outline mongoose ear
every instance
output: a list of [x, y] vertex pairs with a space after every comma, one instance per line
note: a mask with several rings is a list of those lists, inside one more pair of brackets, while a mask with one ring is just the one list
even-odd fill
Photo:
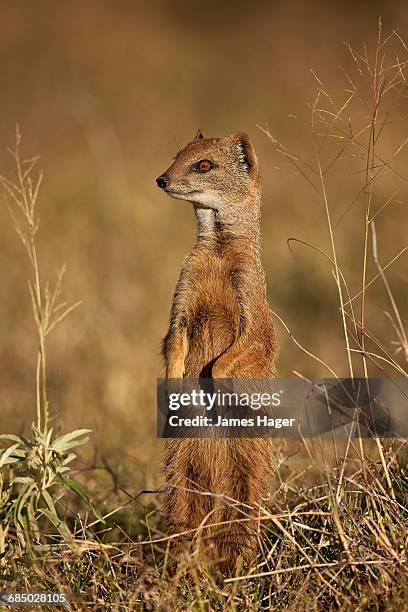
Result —
[[195, 136], [194, 140], [204, 139], [204, 136], [200, 128], [197, 132], [196, 136]]
[[238, 158], [238, 160], [245, 170], [246, 170], [250, 173], [257, 168], [257, 157], [252, 143], [249, 137], [246, 133], [241, 132], [237, 132], [227, 137], [231, 143], [233, 148], [234, 148]]

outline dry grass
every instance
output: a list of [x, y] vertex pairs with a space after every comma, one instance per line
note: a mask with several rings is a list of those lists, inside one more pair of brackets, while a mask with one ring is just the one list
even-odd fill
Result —
[[[63, 481], [51, 498], [29, 500], [33, 510], [19, 534], [17, 522], [8, 521], [10, 495], [1, 497], [0, 567], [2, 589], [64, 590], [70, 597], [70, 609], [222, 610], [301, 609], [401, 610], [407, 606], [407, 538], [408, 528], [407, 445], [405, 441], [305, 441], [303, 445], [285, 443], [277, 452], [276, 482], [267, 507], [259, 509], [259, 520], [267, 526], [258, 563], [219, 583], [199, 572], [193, 556], [183, 560], [176, 575], [170, 575], [168, 565], [172, 540], [162, 531], [160, 502], [151, 464], [157, 459], [156, 449], [146, 449], [146, 440], [153, 439], [152, 419], [128, 410], [129, 405], [153, 406], [154, 391], [147, 391], [147, 382], [134, 383], [125, 370], [131, 371], [133, 344], [125, 339], [133, 320], [128, 301], [136, 301], [140, 331], [145, 324], [145, 340], [139, 344], [134, 369], [148, 379], [154, 377], [154, 361], [143, 366], [154, 324], [141, 314], [147, 303], [136, 292], [122, 300], [123, 286], [129, 287], [130, 269], [125, 274], [118, 269], [124, 261], [114, 248], [109, 288], [113, 298], [106, 309], [98, 300], [103, 293], [98, 286], [92, 301], [90, 288], [76, 268], [70, 290], [91, 299], [92, 328], [100, 326], [100, 335], [91, 335], [89, 347], [78, 340], [78, 328], [82, 334], [88, 329], [78, 313], [90, 307], [86, 303], [61, 326], [62, 349], [47, 348], [47, 334], [72, 308], [66, 305], [59, 306], [61, 276], [52, 292], [40, 276], [51, 274], [46, 259], [55, 243], [37, 245], [38, 227], [34, 214], [40, 183], [31, 178], [32, 161], [23, 165], [16, 150], [17, 173], [2, 181], [28, 228], [26, 234], [14, 212], [14, 224], [29, 257], [36, 340], [25, 325], [16, 338], [16, 346], [40, 346], [34, 367], [18, 352], [14, 358], [21, 369], [35, 373], [35, 403], [29, 391], [22, 402], [41, 435], [50, 436], [49, 397], [58, 398], [63, 407], [72, 402], [72, 411], [61, 420], [82, 427], [87, 421], [81, 415], [89, 406], [94, 422], [93, 440], [97, 450], [70, 464], [71, 487]], [[292, 247], [295, 252], [304, 247], [310, 260], [306, 266], [297, 260], [304, 313], [287, 306], [282, 291], [273, 305], [295, 348], [292, 355], [286, 350], [282, 369], [295, 375], [407, 376], [405, 245], [399, 219], [406, 219], [405, 137], [404, 124], [398, 121], [405, 115], [407, 48], [398, 34], [383, 35], [381, 28], [372, 51], [348, 49], [351, 61], [343, 71], [343, 92], [336, 79], [335, 94], [315, 72], [316, 93], [310, 105], [309, 119], [295, 123], [296, 145], [284, 145], [266, 127], [262, 129], [276, 150], [275, 163], [284, 158], [280, 171], [301, 184], [296, 194], [310, 205], [311, 224], [319, 223], [319, 234], [302, 235]], [[156, 300], [151, 318], [168, 306], [150, 272], [164, 267], [157, 260], [136, 267], [139, 284], [146, 283]], [[86, 351], [92, 351], [109, 380], [105, 385], [89, 366], [90, 382], [80, 375]], [[54, 476], [68, 454], [62, 448], [60, 456], [41, 454], [43, 473]], [[86, 391], [82, 398], [66, 387], [75, 385], [64, 363], [67, 354], [76, 362], [75, 373]], [[96, 223], [103, 247], [107, 233], [117, 231], [95, 212], [86, 221]], [[115, 426], [109, 412], [98, 421], [97, 408], [112, 404], [125, 426]], [[9, 491], [15, 467], [7, 463], [3, 468], [3, 491]], [[17, 453], [19, 475], [39, 468]], [[13, 484], [12, 499], [20, 508], [25, 484], [17, 481]], [[313, 308], [313, 293], [307, 285], [318, 277], [319, 308]], [[6, 411], [17, 405], [18, 387], [9, 386], [11, 401], [6, 397]], [[113, 303], [120, 342], [116, 343], [109, 311]], [[271, 249], [265, 244], [266, 268], [272, 269]], [[119, 366], [102, 355], [111, 349], [120, 361]], [[33, 517], [37, 526], [28, 547], [27, 541]], [[316, 325], [315, 314], [320, 328], [312, 338], [306, 328]], [[109, 130], [99, 124], [90, 139]], [[43, 450], [47, 447], [41, 436], [33, 441]], [[124, 210], [119, 210], [117, 223], [127, 220]], [[29, 382], [17, 378], [22, 389], [30, 389]], [[291, 294], [288, 280], [289, 300], [296, 301], [297, 289]], [[131, 421], [131, 435], [120, 437]], [[288, 275], [289, 267], [283, 268], [281, 279]], [[98, 259], [90, 246], [91, 262]], [[146, 483], [152, 490], [139, 492]], [[168, 238], [160, 234], [157, 244]], [[297, 176], [288, 173], [293, 165]], [[51, 415], [57, 412], [51, 401]], [[66, 341], [72, 331], [74, 341]]]

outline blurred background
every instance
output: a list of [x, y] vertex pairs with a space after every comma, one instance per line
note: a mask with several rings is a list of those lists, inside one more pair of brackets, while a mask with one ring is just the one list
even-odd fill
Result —
[[[348, 373], [336, 288], [328, 261], [309, 247], [286, 243], [289, 237], [299, 238], [331, 253], [323, 200], [257, 126], [268, 126], [272, 135], [315, 164], [310, 126], [310, 106], [316, 95], [315, 71], [340, 105], [347, 96], [347, 74], [359, 74], [343, 42], [372, 54], [377, 39], [377, 17], [382, 16], [385, 37], [396, 27], [403, 37], [407, 27], [408, 7], [404, 2], [279, 3], [262, 0], [256, 2], [118, 1], [58, 2], [39, 0], [32, 2], [0, 2], [1, 111], [0, 132], [0, 173], [10, 176], [13, 167], [6, 147], [13, 145], [16, 122], [21, 127], [25, 155], [39, 154], [45, 177], [39, 201], [39, 254], [43, 277], [54, 282], [62, 263], [68, 264], [63, 296], [69, 301], [83, 300], [81, 306], [60, 325], [49, 341], [49, 393], [56, 426], [93, 429], [92, 445], [119, 470], [122, 461], [131, 462], [141, 483], [159, 479], [157, 467], [160, 445], [155, 438], [155, 380], [161, 375], [160, 342], [166, 331], [173, 291], [184, 255], [194, 242], [194, 216], [189, 204], [168, 198], [155, 186], [155, 177], [168, 167], [171, 157], [201, 129], [206, 136], [221, 136], [238, 130], [249, 132], [259, 156], [263, 178], [263, 254], [270, 304], [302, 344], [344, 377]], [[9, 217], [6, 200], [1, 199], [0, 216], [0, 431], [25, 431], [33, 420], [37, 340], [27, 286], [30, 269]], [[376, 211], [396, 189], [399, 195], [376, 219], [381, 260], [386, 263], [404, 247], [407, 235], [406, 180], [393, 174], [374, 203]], [[362, 201], [357, 199], [335, 230], [338, 253], [352, 296], [360, 290], [364, 212]], [[364, 160], [351, 158], [329, 177], [328, 196], [334, 219], [339, 219], [361, 189]], [[325, 367], [298, 349], [277, 319], [281, 347], [279, 376], [290, 377], [296, 371], [308, 376], [328, 375]], [[368, 321], [392, 354], [395, 331], [383, 311], [390, 308], [382, 283], [374, 283], [369, 291]], [[393, 107], [399, 122], [388, 125], [381, 145], [388, 156], [407, 135], [407, 102], [403, 91]], [[403, 320], [407, 310], [407, 259], [403, 256], [387, 271]], [[394, 161], [402, 176], [407, 160], [403, 150]], [[357, 123], [370, 120], [363, 106], [356, 111]], [[377, 273], [370, 258], [368, 279]]]

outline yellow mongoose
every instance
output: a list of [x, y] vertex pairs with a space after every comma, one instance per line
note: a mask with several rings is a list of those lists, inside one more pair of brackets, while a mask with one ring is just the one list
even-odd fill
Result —
[[[261, 187], [256, 154], [248, 135], [237, 132], [224, 138], [204, 138], [200, 130], [194, 140], [178, 153], [173, 163], [155, 182], [171, 197], [193, 202], [197, 221], [197, 242], [183, 264], [173, 299], [169, 330], [163, 342], [163, 354], [167, 378], [237, 378], [256, 379], [267, 378], [274, 374], [274, 361], [277, 349], [273, 325], [266, 297], [265, 279], [260, 257], [260, 219]], [[238, 556], [248, 561], [257, 553], [259, 524], [255, 521], [263, 496], [268, 494], [272, 471], [269, 440], [254, 439], [174, 439], [167, 442], [164, 460], [166, 487], [164, 495], [168, 527], [173, 534], [198, 529], [189, 536], [191, 549], [198, 550], [198, 559], [216, 564], [222, 573], [233, 571]], [[210, 529], [205, 526], [223, 523]]]

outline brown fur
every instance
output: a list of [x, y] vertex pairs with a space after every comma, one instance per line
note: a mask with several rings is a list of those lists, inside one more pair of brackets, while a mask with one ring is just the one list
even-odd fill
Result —
[[[164, 174], [167, 184], [164, 190], [173, 197], [190, 201], [194, 204], [198, 225], [197, 242], [183, 264], [173, 301], [169, 331], [162, 344], [167, 378], [267, 378], [274, 374], [274, 361], [277, 350], [274, 330], [266, 297], [265, 280], [260, 258], [260, 183], [257, 160], [251, 141], [246, 134], [238, 133], [219, 139], [205, 139], [199, 131], [194, 141], [179, 152], [174, 162]], [[167, 524], [172, 533], [198, 529], [188, 539], [202, 561], [212, 561], [224, 573], [233, 571], [239, 555], [248, 561], [255, 555], [258, 544], [257, 514], [270, 485], [272, 468], [269, 440], [262, 439], [173, 439], [166, 444], [164, 467], [167, 486], [164, 495]], [[195, 170], [198, 160], [212, 161], [213, 169], [203, 174]], [[209, 529], [204, 525], [226, 523]], [[253, 520], [238, 521], [249, 517]]]

